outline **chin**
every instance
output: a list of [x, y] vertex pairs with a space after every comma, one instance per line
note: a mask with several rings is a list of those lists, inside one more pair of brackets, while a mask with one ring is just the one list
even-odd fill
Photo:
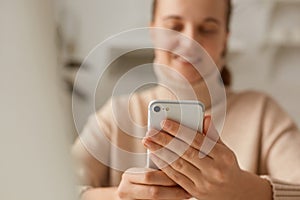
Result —
[[171, 66], [173, 66], [172, 68], [182, 75], [188, 82], [193, 83], [197, 82], [202, 80], [202, 78], [198, 71], [194, 68], [192, 64], [188, 63], [183, 63], [185, 64], [178, 65], [178, 63], [175, 64]]
[[194, 69], [192, 70], [180, 70], [174, 69], [179, 73], [190, 83], [193, 83], [198, 82], [202, 80], [202, 78], [198, 71]]
[[200, 76], [194, 77], [196, 76], [192, 77], [186, 77], [186, 78], [189, 82], [190, 83], [192, 84], [202, 81], [202, 77]]

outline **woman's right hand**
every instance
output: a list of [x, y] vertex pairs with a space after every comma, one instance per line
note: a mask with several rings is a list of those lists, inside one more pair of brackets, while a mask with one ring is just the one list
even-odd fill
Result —
[[164, 172], [157, 170], [141, 168], [133, 168], [128, 170], [123, 174], [121, 182], [118, 187], [117, 194], [118, 198], [123, 200], [144, 199], [156, 199], [158, 200], [169, 199], [179, 200], [188, 199], [192, 197], [183, 189], [179, 186], [167, 176]]

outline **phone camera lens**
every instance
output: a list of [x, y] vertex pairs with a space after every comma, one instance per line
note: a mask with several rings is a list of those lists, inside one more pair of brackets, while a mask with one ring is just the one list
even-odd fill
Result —
[[161, 108], [159, 106], [155, 106], [154, 109], [155, 112], [160, 112]]

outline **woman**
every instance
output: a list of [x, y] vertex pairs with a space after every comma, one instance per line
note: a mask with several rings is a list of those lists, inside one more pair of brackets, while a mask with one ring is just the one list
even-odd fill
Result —
[[[228, 87], [226, 91], [227, 97], [227, 114], [221, 136], [217, 143], [205, 158], [198, 158], [199, 149], [208, 131], [216, 132], [209, 115], [205, 116], [203, 134], [198, 134], [191, 145], [182, 157], [159, 171], [147, 169], [129, 169], [124, 173], [110, 169], [96, 159], [86, 150], [81, 142], [77, 140], [73, 148], [73, 154], [78, 163], [78, 174], [82, 185], [89, 186], [82, 193], [82, 199], [186, 199], [190, 198], [214, 200], [219, 199], [260, 199], [264, 200], [279, 199], [300, 199], [300, 134], [295, 125], [289, 117], [272, 99], [261, 93], [253, 92], [233, 93]], [[226, 49], [229, 32], [229, 24], [231, 5], [229, 0], [159, 0], [154, 2], [153, 17], [151, 27], [161, 27], [177, 31], [196, 41], [204, 47], [222, 73], [223, 82], [229, 86], [230, 78], [227, 70], [224, 66], [223, 59]], [[91, 119], [82, 133], [81, 139], [85, 144], [98, 151], [107, 151], [108, 159], [115, 160], [115, 156], [101, 144], [101, 140], [98, 136], [98, 132], [102, 132], [112, 141], [123, 149], [134, 152], [145, 152], [143, 145], [152, 152], [164, 146], [175, 137], [179, 123], [167, 120], [162, 125], [164, 130], [154, 135], [149, 132], [143, 141], [132, 139], [122, 131], [114, 121], [111, 107], [109, 103], [97, 113], [98, 124]], [[169, 67], [175, 70], [187, 79], [193, 86], [198, 99], [204, 102], [209, 114], [210, 107], [209, 94], [202, 78], [190, 64], [177, 55], [161, 50], [155, 50], [155, 62]], [[131, 113], [133, 120], [137, 123], [143, 125], [147, 124], [147, 104], [154, 99], [175, 99], [169, 92], [159, 87], [133, 95], [131, 102], [138, 111]], [[164, 157], [152, 156], [153, 161], [158, 165], [164, 163]], [[187, 126], [184, 131], [191, 131]], [[174, 153], [176, 149], [168, 149]], [[133, 173], [140, 170], [142, 173]], [[184, 145], [184, 141], [178, 140], [180, 142]], [[168, 80], [171, 85], [173, 80]]]

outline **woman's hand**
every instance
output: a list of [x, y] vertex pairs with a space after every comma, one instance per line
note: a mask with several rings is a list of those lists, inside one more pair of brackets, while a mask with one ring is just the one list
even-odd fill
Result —
[[[218, 135], [216, 130], [212, 124], [210, 117], [206, 117], [204, 121], [204, 134], [200, 133], [196, 134], [194, 130], [181, 126], [176, 122], [169, 120], [162, 122], [162, 131], [151, 130], [143, 141], [144, 145], [152, 152], [151, 160], [165, 173], [173, 180], [183, 188], [190, 194], [197, 199], [221, 200], [244, 199], [271, 199], [271, 188], [268, 182], [255, 175], [253, 175], [240, 169], [235, 155], [219, 138], [214, 140], [208, 137]], [[186, 136], [195, 134], [195, 137], [189, 145], [186, 141]], [[205, 153], [201, 153], [200, 149], [205, 139], [205, 144], [212, 144], [207, 146]]]
[[117, 191], [117, 195], [119, 199], [124, 199], [128, 200], [135, 199], [155, 199], [160, 200], [167, 199], [172, 200], [170, 199], [178, 200], [187, 199], [191, 197], [188, 193], [172, 180], [163, 172], [161, 171], [149, 169], [134, 169], [136, 168], [127, 170], [123, 175], [122, 179]]

